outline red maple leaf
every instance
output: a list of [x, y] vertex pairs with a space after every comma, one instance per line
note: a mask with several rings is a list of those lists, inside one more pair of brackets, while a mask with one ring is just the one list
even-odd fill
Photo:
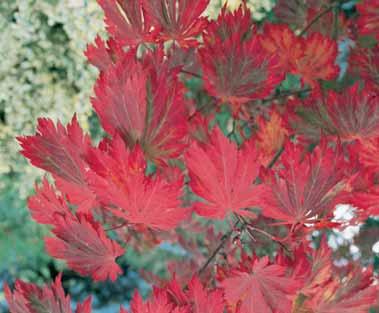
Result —
[[[184, 308], [177, 307], [169, 301], [167, 294], [162, 292], [158, 293], [154, 293], [152, 297], [148, 301], [144, 302], [141, 296], [136, 292], [134, 295], [130, 304], [131, 309], [130, 313], [191, 313]], [[129, 312], [122, 308], [121, 309], [120, 313], [127, 313]]]
[[142, 43], [154, 41], [155, 33], [152, 29], [151, 18], [146, 12], [142, 5], [142, 0], [98, 0], [99, 5], [101, 6], [103, 10], [108, 33], [121, 45], [136, 46]]
[[357, 48], [353, 50], [350, 56], [349, 63], [350, 67], [350, 71], [353, 74], [358, 76], [364, 80], [366, 85], [374, 90], [379, 91], [379, 43], [376, 46], [370, 49], [361, 48]]
[[105, 70], [123, 56], [125, 53], [122, 48], [116, 40], [110, 39], [105, 43], [99, 35], [95, 39], [95, 43], [88, 45], [86, 50], [84, 53], [90, 63], [96, 67], [101, 71]]
[[295, 59], [295, 73], [301, 75], [304, 82], [309, 84], [315, 88], [317, 79], [330, 80], [336, 78], [339, 72], [339, 69], [336, 63], [336, 59], [338, 51], [336, 40], [335, 41], [323, 36], [319, 33], [314, 33], [302, 41], [303, 47], [303, 55], [300, 59]]
[[168, 182], [158, 173], [152, 176], [145, 176], [146, 164], [141, 149], [137, 145], [131, 152], [126, 148], [124, 143], [120, 137], [115, 137], [108, 152], [94, 149], [91, 153], [88, 160], [93, 171], [88, 173], [88, 178], [91, 188], [98, 197], [100, 202], [104, 204], [109, 211], [132, 224], [139, 224], [153, 228], [167, 230], [172, 229], [187, 217], [189, 211], [181, 207], [182, 178], [172, 182]]
[[[61, 282], [61, 273], [56, 278], [54, 283], [50, 286], [46, 285], [42, 287], [29, 283], [26, 283], [18, 279], [15, 284], [15, 289], [13, 294], [7, 285], [4, 286], [5, 297], [8, 303], [9, 307], [11, 313], [37, 313], [41, 312], [58, 313], [72, 313], [70, 297], [65, 295]], [[91, 298], [89, 298], [83, 302], [85, 303], [79, 303], [77, 307], [76, 313], [90, 313]]]
[[[317, 288], [316, 292], [304, 302], [303, 307], [304, 308], [310, 309], [310, 312], [321, 313], [367, 313], [378, 298], [379, 291], [379, 287], [373, 284], [372, 268], [363, 272], [360, 266], [354, 265], [341, 279], [336, 276], [338, 275], [333, 275], [333, 279], [327, 284], [322, 286], [322, 288]], [[301, 310], [295, 310], [294, 313], [300, 313], [305, 311], [300, 309]]]
[[84, 159], [87, 152], [91, 145], [90, 138], [84, 134], [77, 121], [76, 116], [74, 116], [71, 122], [66, 128], [58, 121], [56, 128], [52, 120], [41, 117], [38, 121], [37, 131], [36, 135], [17, 138], [23, 150], [20, 152], [35, 166], [51, 173], [54, 177], [59, 190], [65, 194], [72, 204], [79, 205], [81, 210], [86, 211], [92, 206], [95, 200], [94, 196], [87, 186], [85, 176], [87, 165]]
[[254, 29], [254, 21], [251, 16], [251, 12], [245, 3], [240, 5], [238, 9], [232, 12], [228, 9], [226, 3], [222, 8], [220, 12], [216, 21], [211, 21], [208, 26], [204, 31], [203, 36], [205, 41], [209, 42], [214, 44], [217, 40], [225, 41], [238, 33], [241, 42], [246, 37], [250, 37]]
[[[242, 14], [240, 10], [234, 13], [229, 13], [220, 17], [204, 36], [204, 45], [198, 52], [203, 71], [204, 82], [207, 92], [211, 95], [217, 98], [222, 102], [228, 102], [232, 105], [233, 113], [239, 112], [240, 105], [252, 100], [263, 98], [272, 92], [275, 87], [283, 78], [283, 73], [277, 70], [278, 62], [278, 57], [274, 54], [268, 54], [262, 46], [256, 31], [251, 29], [251, 25], [243, 22], [245, 20], [242, 16], [242, 22], [236, 18]], [[233, 33], [234, 29], [239, 29], [240, 33]], [[231, 25], [224, 25], [231, 22]], [[248, 17], [250, 13], [245, 13]], [[247, 29], [242, 29], [242, 27], [247, 27]]]
[[267, 174], [264, 178], [264, 184], [258, 185], [261, 190], [260, 205], [262, 209], [262, 214], [268, 217], [280, 220], [291, 225], [309, 223], [311, 224], [322, 218], [331, 214], [335, 205], [344, 194], [342, 191], [342, 185], [349, 176], [348, 174], [352, 167], [352, 163], [345, 159], [340, 145], [335, 149], [328, 147], [326, 141], [322, 140], [321, 144], [314, 149], [312, 153], [305, 152], [301, 146], [289, 142], [286, 146], [279, 163], [274, 170], [269, 170]]
[[357, 9], [359, 13], [358, 23], [359, 29], [361, 34], [368, 35], [374, 35], [379, 40], [379, 0], [365, 0], [357, 4]]
[[361, 220], [367, 219], [370, 216], [374, 216], [379, 214], [379, 186], [377, 183], [377, 177], [376, 172], [372, 171], [372, 168], [368, 168], [361, 171], [358, 175], [354, 177], [350, 184], [352, 194], [349, 198], [349, 203], [358, 209], [358, 213]]
[[122, 271], [115, 261], [116, 258], [124, 253], [124, 249], [114, 241], [108, 238], [104, 230], [101, 225], [95, 221], [91, 215], [83, 214], [61, 216], [57, 214], [55, 223], [52, 231], [56, 237], [50, 237], [45, 239], [46, 249], [50, 255], [56, 258], [65, 260], [69, 268], [73, 269], [83, 276], [90, 275], [96, 281], [106, 280], [108, 278], [114, 281]]
[[32, 218], [37, 222], [41, 224], [47, 224], [51, 225], [55, 223], [56, 219], [56, 214], [65, 215], [70, 214], [70, 210], [66, 202], [63, 197], [58, 194], [53, 186], [49, 184], [48, 180], [44, 178], [41, 186], [36, 185], [36, 194], [28, 198], [28, 206], [31, 213]]
[[194, 2], [187, 0], [143, 0], [143, 5], [155, 28], [160, 30], [159, 39], [163, 41], [170, 40], [176, 41], [180, 46], [185, 47], [193, 46], [197, 45], [196, 35], [197, 37], [207, 25], [208, 21], [205, 17], [201, 17], [202, 14], [208, 6], [209, 0], [199, 0]]
[[301, 39], [296, 36], [289, 26], [282, 24], [266, 24], [264, 28], [264, 33], [261, 37], [261, 42], [263, 47], [268, 53], [273, 54], [277, 54], [279, 57], [279, 65], [281, 70], [288, 72], [295, 72], [296, 61], [302, 58], [304, 53], [304, 49], [303, 44]]
[[304, 107], [296, 108], [303, 121], [296, 121], [294, 126], [298, 132], [303, 134], [311, 139], [319, 139], [314, 137], [318, 137], [320, 133], [333, 137], [338, 138], [343, 141], [354, 141], [352, 140], [366, 141], [379, 136], [379, 99], [372, 90], [366, 88], [361, 90], [358, 84], [357, 84], [339, 93], [330, 91], [324, 99], [317, 97], [312, 97], [308, 100], [304, 102]]
[[91, 100], [105, 130], [112, 135], [119, 134], [131, 149], [136, 143], [140, 144], [148, 158], [162, 163], [169, 158], [174, 158], [181, 154], [185, 144], [185, 138], [187, 134], [187, 123], [183, 93], [183, 87], [176, 77], [177, 69], [171, 69], [169, 62], [164, 60], [158, 54], [145, 56], [143, 64], [135, 60], [133, 54], [129, 53], [121, 60], [101, 74], [95, 86], [96, 97]]
[[205, 312], [210, 313], [224, 313], [225, 305], [223, 296], [223, 292], [220, 288], [212, 291], [208, 291], [203, 285], [200, 281], [198, 277], [194, 276], [188, 286], [187, 296], [188, 298], [188, 303], [192, 303], [192, 313], [201, 313]]
[[291, 312], [292, 300], [299, 286], [297, 281], [287, 275], [287, 268], [279, 265], [270, 263], [268, 257], [264, 257], [260, 259], [254, 257], [246, 260], [241, 264], [240, 268], [231, 269], [230, 272], [220, 284], [225, 289], [225, 299], [230, 306], [237, 308], [236, 312], [251, 313], [286, 313]]
[[246, 142], [244, 146], [239, 149], [236, 144], [224, 136], [220, 129], [216, 128], [213, 132], [210, 138], [210, 142], [204, 145], [194, 142], [185, 154], [185, 159], [190, 178], [190, 186], [195, 194], [203, 198], [205, 202], [197, 202], [195, 205], [196, 212], [200, 215], [211, 218], [219, 218], [223, 219], [228, 213], [235, 212], [242, 215], [249, 216], [256, 216], [245, 209], [253, 207], [259, 202], [259, 194], [253, 184], [259, 173], [260, 165], [258, 161], [259, 156], [252, 142]]

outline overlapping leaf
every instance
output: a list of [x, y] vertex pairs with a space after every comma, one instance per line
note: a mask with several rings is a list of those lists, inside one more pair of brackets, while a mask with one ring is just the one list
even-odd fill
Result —
[[105, 130], [112, 135], [119, 134], [131, 149], [136, 143], [140, 144], [148, 158], [158, 162], [165, 162], [169, 158], [176, 157], [181, 154], [184, 147], [187, 127], [185, 107], [183, 93], [183, 87], [176, 77], [177, 70], [169, 68], [169, 62], [164, 60], [163, 56], [153, 55], [146, 55], [144, 64], [134, 59], [133, 54], [129, 53], [121, 60], [101, 75], [95, 86], [96, 97], [91, 100]]
[[[42, 287], [18, 280], [15, 285], [15, 289], [13, 294], [7, 285], [5, 285], [5, 295], [11, 313], [43, 313], [47, 312], [52, 313], [72, 313], [70, 297], [65, 295], [61, 282], [61, 274], [59, 274], [51, 286], [46, 285]], [[77, 307], [76, 313], [91, 313], [91, 298], [89, 298], [83, 303], [79, 303]]]
[[93, 279], [97, 281], [109, 279], [114, 280], [123, 272], [120, 267], [116, 264], [115, 259], [124, 253], [123, 248], [116, 242], [108, 238], [102, 226], [94, 220], [92, 216], [84, 214], [79, 214], [75, 216], [71, 215], [62, 216], [56, 215], [53, 231], [55, 237], [45, 238], [46, 248], [49, 254], [54, 257], [66, 261], [69, 268], [70, 268], [85, 276], [90, 274]]
[[197, 45], [197, 41], [195, 37], [201, 33], [208, 23], [205, 17], [201, 17], [202, 14], [208, 6], [209, 0], [200, 0], [196, 1], [184, 0], [143, 0], [146, 11], [155, 28], [160, 30], [159, 39], [162, 40], [173, 40], [183, 47]]
[[146, 12], [142, 5], [142, 0], [98, 0], [99, 5], [101, 6], [104, 12], [105, 22], [109, 34], [121, 45], [135, 46], [141, 43], [150, 42], [154, 40], [155, 31], [152, 31], [151, 17]]
[[[237, 10], [236, 16], [225, 14], [225, 20], [220, 19], [216, 21], [213, 27], [209, 28], [209, 32], [204, 35], [204, 47], [199, 50], [199, 55], [204, 75], [206, 90], [213, 96], [217, 98], [222, 102], [228, 102], [232, 104], [232, 108], [234, 113], [238, 112], [240, 105], [254, 99], [263, 98], [268, 95], [283, 78], [283, 73], [277, 72], [278, 58], [273, 54], [269, 55], [263, 47], [255, 31], [251, 34], [250, 24], [242, 22], [246, 19], [238, 20], [234, 17], [240, 15]], [[232, 30], [239, 29], [239, 33]], [[224, 24], [229, 21], [230, 25]], [[245, 38], [241, 36], [247, 34]]]
[[352, 164], [345, 158], [339, 145], [334, 149], [328, 146], [324, 140], [320, 145], [315, 148], [312, 153], [308, 153], [299, 145], [288, 143], [275, 170], [269, 171], [264, 179], [264, 184], [260, 185], [261, 191], [260, 203], [263, 215], [282, 221], [291, 225], [308, 223], [313, 224], [319, 219], [325, 218], [332, 214], [335, 204], [343, 194], [342, 187], [349, 175], [349, 170], [352, 170]]
[[210, 142], [204, 145], [194, 142], [186, 153], [185, 158], [189, 172], [191, 188], [196, 194], [204, 199], [204, 202], [196, 202], [195, 209], [197, 213], [205, 217], [212, 218], [224, 218], [228, 213], [235, 212], [242, 215], [253, 216], [255, 215], [245, 209], [253, 207], [258, 203], [260, 197], [259, 193], [253, 184], [259, 173], [260, 165], [259, 160], [259, 156], [252, 142], [247, 142], [240, 150], [235, 143], [226, 138], [217, 127], [211, 135]]
[[85, 178], [86, 168], [88, 167], [84, 159], [91, 145], [89, 137], [84, 134], [77, 121], [76, 116], [74, 116], [70, 124], [65, 128], [59, 121], [56, 127], [51, 119], [41, 118], [38, 121], [37, 131], [36, 135], [17, 138], [20, 143], [23, 150], [20, 152], [35, 166], [47, 171], [53, 175], [59, 188], [68, 198], [70, 202], [80, 206], [83, 211], [89, 209], [95, 201], [94, 196], [89, 190]]
[[115, 137], [108, 151], [93, 150], [89, 157], [89, 163], [94, 172], [90, 172], [88, 178], [92, 189], [98, 197], [100, 202], [104, 204], [108, 210], [117, 216], [132, 224], [139, 224], [153, 228], [167, 230], [175, 228], [179, 223], [185, 219], [188, 214], [187, 210], [181, 207], [181, 201], [182, 179], [179, 177], [172, 182], [168, 182], [158, 174], [151, 176], [145, 176], [146, 164], [141, 149], [137, 145], [131, 153], [126, 147], [124, 143], [120, 137]]
[[365, 35], [373, 35], [379, 40], [379, 0], [365, 0], [357, 4], [357, 9], [359, 13], [359, 17], [358, 22], [360, 32]]
[[[229, 275], [220, 283], [225, 291], [225, 298], [229, 305], [238, 308], [237, 312], [252, 313], [286, 313], [291, 312], [292, 300], [300, 284], [294, 279], [288, 276], [286, 267], [270, 263], [268, 256], [261, 259], [253, 258], [244, 263], [240, 268], [232, 269]], [[246, 268], [248, 265], [249, 269]]]

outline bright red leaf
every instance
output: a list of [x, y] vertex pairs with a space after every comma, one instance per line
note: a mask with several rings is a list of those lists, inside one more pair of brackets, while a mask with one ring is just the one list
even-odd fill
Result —
[[152, 30], [151, 17], [146, 12], [142, 5], [142, 0], [98, 0], [99, 5], [101, 6], [103, 10], [108, 33], [121, 45], [134, 46], [147, 42], [153, 42], [156, 33]]
[[[260, 259], [253, 258], [244, 263], [240, 268], [232, 269], [226, 278], [220, 283], [225, 291], [225, 298], [229, 305], [237, 309], [237, 312], [250, 313], [286, 313], [291, 312], [292, 300], [299, 286], [298, 282], [287, 275], [287, 268], [270, 262], [267, 256]], [[247, 270], [246, 266], [250, 267]]]
[[53, 186], [49, 184], [48, 180], [44, 178], [41, 186], [36, 185], [36, 194], [32, 196], [28, 199], [28, 206], [31, 213], [32, 218], [36, 221], [41, 224], [54, 224], [56, 220], [56, 214], [65, 215], [70, 214], [70, 210], [66, 202], [62, 196], [57, 193]]
[[51, 119], [41, 118], [38, 121], [37, 131], [36, 135], [17, 138], [23, 150], [20, 152], [35, 166], [51, 173], [54, 177], [59, 190], [67, 196], [69, 201], [79, 206], [84, 212], [91, 207], [95, 200], [93, 195], [89, 190], [85, 178], [86, 169], [88, 166], [84, 160], [88, 150], [91, 145], [90, 138], [84, 134], [77, 121], [76, 116], [74, 116], [71, 122], [65, 128], [59, 121], [56, 127]]
[[263, 215], [282, 221], [291, 225], [310, 223], [311, 224], [332, 214], [335, 205], [343, 194], [342, 189], [342, 185], [349, 176], [349, 170], [352, 171], [352, 163], [346, 160], [339, 144], [335, 149], [328, 147], [326, 142], [322, 140], [322, 143], [314, 149], [312, 153], [307, 153], [302, 146], [291, 143], [287, 144], [279, 162], [275, 170], [269, 170], [267, 174], [264, 178], [264, 184], [260, 185], [261, 190], [260, 203]]
[[[13, 294], [7, 285], [4, 286], [5, 296], [11, 313], [42, 313], [46, 312], [51, 313], [72, 313], [70, 297], [65, 295], [61, 282], [61, 274], [59, 274], [52, 285], [46, 285], [42, 287], [18, 280], [15, 284], [15, 289]], [[76, 313], [90, 313], [91, 299], [90, 297], [82, 304], [78, 303]]]
[[116, 40], [110, 39], [105, 43], [99, 35], [95, 39], [95, 43], [88, 45], [86, 50], [84, 53], [90, 63], [96, 67], [101, 71], [105, 70], [114, 63], [125, 54], [122, 48]]
[[185, 47], [197, 45], [196, 35], [197, 37], [207, 25], [207, 21], [205, 17], [201, 17], [202, 14], [208, 6], [209, 0], [200, 0], [196, 1], [184, 0], [143, 0], [143, 5], [155, 28], [160, 30], [159, 39], [163, 41], [170, 40], [176, 41], [180, 46]]
[[259, 200], [259, 193], [253, 183], [258, 176], [260, 167], [259, 156], [252, 142], [247, 142], [239, 149], [235, 143], [230, 141], [217, 127], [211, 135], [210, 142], [204, 145], [194, 142], [185, 155], [186, 164], [189, 171], [190, 181], [190, 186], [195, 194], [203, 198], [203, 202], [198, 201], [195, 205], [195, 209], [198, 214], [210, 218], [218, 218], [223, 219], [228, 213], [235, 212], [242, 215], [249, 216], [254, 216], [255, 214], [245, 209], [255, 207]]
[[106, 208], [116, 216], [119, 217], [132, 224], [140, 224], [148, 227], [165, 230], [173, 229], [188, 216], [188, 210], [181, 207], [182, 180], [180, 177], [172, 182], [168, 182], [158, 173], [152, 176], [145, 176], [146, 164], [141, 149], [137, 145], [131, 153], [125, 146], [124, 142], [119, 137], [115, 137], [108, 151], [93, 150], [89, 157], [89, 163], [94, 172], [90, 172], [88, 178], [92, 189]]
[[52, 231], [56, 237], [45, 238], [47, 252], [55, 258], [66, 260], [68, 267], [84, 276], [90, 275], [94, 280], [99, 281], [105, 280], [108, 278], [114, 281], [122, 271], [120, 267], [116, 264], [115, 259], [124, 253], [124, 249], [116, 242], [108, 238], [104, 230], [100, 224], [94, 220], [92, 216], [83, 214], [79, 214], [76, 216], [64, 216], [56, 215], [56, 220]]

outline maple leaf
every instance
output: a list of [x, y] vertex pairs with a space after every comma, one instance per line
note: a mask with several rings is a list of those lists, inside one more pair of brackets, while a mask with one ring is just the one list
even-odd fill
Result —
[[51, 225], [55, 223], [56, 219], [56, 214], [65, 215], [70, 214], [70, 210], [66, 202], [63, 197], [57, 194], [53, 186], [49, 184], [48, 180], [44, 178], [40, 187], [36, 184], [36, 194], [28, 198], [28, 206], [31, 213], [32, 218], [36, 221], [41, 224], [47, 224]]
[[350, 141], [358, 139], [360, 141], [366, 141], [372, 138], [379, 136], [379, 98], [369, 89], [364, 89], [360, 90], [358, 84], [356, 84], [340, 93], [330, 91], [324, 100], [313, 97], [304, 103], [305, 105], [303, 111], [299, 110], [298, 111], [304, 121], [296, 125], [296, 120], [294, 127], [301, 133], [310, 138], [319, 135], [320, 131], [324, 134], [333, 137], [337, 137], [343, 141]]
[[372, 35], [376, 36], [376, 39], [379, 40], [379, 0], [365, 0], [357, 4], [357, 9], [359, 13], [358, 24], [359, 29], [361, 34], [368, 35]]
[[94, 44], [89, 44], [85, 52], [84, 53], [90, 63], [96, 67], [101, 71], [105, 70], [114, 63], [125, 54], [122, 49], [118, 42], [110, 38], [106, 43], [102, 40], [100, 36], [96, 36]]
[[335, 41], [323, 36], [319, 33], [312, 33], [311, 35], [302, 41], [303, 45], [303, 56], [295, 61], [295, 74], [300, 74], [304, 82], [309, 84], [313, 87], [317, 86], [315, 80], [321, 79], [326, 80], [331, 80], [337, 77], [339, 69], [336, 63], [336, 59], [338, 51], [337, 44]]
[[357, 150], [356, 152], [359, 156], [359, 161], [368, 169], [372, 170], [376, 172], [379, 172], [379, 162], [378, 158], [379, 148], [379, 137], [375, 137], [370, 140], [366, 141], [365, 141], [361, 144], [356, 146], [355, 150]]
[[144, 59], [144, 64], [135, 60], [133, 54], [129, 53], [124, 58], [101, 74], [95, 86], [96, 97], [91, 100], [105, 130], [111, 135], [120, 134], [131, 149], [137, 142], [141, 145], [148, 158], [159, 163], [167, 161], [167, 159], [179, 156], [186, 144], [185, 139], [187, 132], [187, 122], [183, 94], [184, 90], [182, 84], [176, 79], [177, 69], [169, 68], [169, 60], [164, 61], [163, 56], [155, 56], [147, 55]]
[[[335, 278], [321, 288], [318, 288], [316, 294], [315, 294], [304, 302], [303, 307], [312, 309], [310, 312], [319, 313], [367, 313], [370, 308], [377, 303], [379, 290], [378, 286], [373, 284], [372, 270], [371, 269], [364, 271], [359, 267], [355, 266], [345, 275], [341, 279]], [[299, 310], [293, 313], [300, 313], [305, 311]]]
[[197, 41], [195, 37], [200, 34], [207, 25], [207, 21], [205, 17], [200, 17], [207, 7], [209, 3], [209, 0], [199, 0], [194, 2], [187, 0], [143, 0], [143, 4], [146, 9], [147, 13], [155, 28], [160, 30], [159, 39], [164, 41], [169, 40], [173, 40], [183, 47], [188, 47], [197, 45]]
[[[175, 305], [170, 302], [166, 293], [153, 293], [153, 295], [148, 301], [144, 302], [141, 296], [136, 292], [134, 295], [130, 304], [131, 309], [130, 313], [191, 313], [184, 308], [175, 307]], [[127, 313], [129, 312], [121, 308], [120, 313]]]
[[258, 162], [259, 156], [252, 143], [247, 141], [240, 150], [237, 145], [223, 135], [220, 129], [216, 128], [211, 135], [210, 142], [204, 145], [194, 142], [185, 154], [185, 161], [189, 171], [190, 181], [190, 186], [194, 192], [205, 200], [205, 202], [196, 202], [195, 209], [198, 214], [206, 217], [223, 219], [228, 213], [235, 212], [239, 214], [252, 217], [254, 214], [245, 209], [255, 206], [258, 202], [259, 196], [253, 184], [259, 173], [260, 165]]
[[288, 72], [296, 72], [296, 61], [302, 58], [304, 54], [304, 46], [302, 40], [298, 38], [292, 30], [287, 25], [283, 24], [266, 24], [264, 28], [264, 33], [261, 37], [261, 42], [263, 47], [268, 53], [273, 54], [277, 54], [279, 57], [279, 65], [282, 70]]
[[152, 31], [151, 19], [142, 5], [142, 0], [98, 0], [99, 5], [101, 6], [104, 12], [105, 24], [106, 24], [108, 33], [121, 45], [136, 46], [142, 43], [149, 42], [153, 42], [157, 31]]
[[361, 77], [365, 81], [365, 85], [374, 90], [379, 91], [379, 44], [371, 49], [355, 48], [352, 52], [349, 59], [350, 71], [354, 74]]
[[70, 202], [81, 207], [81, 210], [85, 211], [92, 206], [95, 200], [93, 195], [88, 188], [85, 178], [86, 169], [87, 165], [84, 159], [88, 150], [91, 145], [90, 138], [84, 134], [78, 123], [75, 114], [72, 120], [65, 128], [59, 121], [56, 127], [51, 119], [43, 118], [38, 119], [37, 131], [36, 135], [17, 138], [23, 150], [21, 152], [24, 156], [30, 160], [31, 164], [49, 172], [54, 176], [57, 186], [68, 198]]
[[274, 156], [283, 146], [289, 134], [288, 130], [285, 125], [284, 121], [280, 115], [276, 111], [272, 111], [269, 122], [267, 121], [261, 116], [258, 118], [257, 123], [259, 130], [257, 134], [257, 146], [262, 156], [262, 164], [267, 165], [272, 160]]
[[187, 296], [189, 300], [188, 302], [192, 303], [192, 313], [201, 313], [205, 312], [210, 313], [224, 313], [225, 305], [223, 295], [223, 290], [218, 289], [211, 291], [206, 290], [200, 281], [198, 277], [194, 276], [188, 286]]
[[305, 38], [295, 36], [294, 32], [286, 25], [273, 25], [267, 24], [264, 30], [264, 34], [261, 38], [262, 45], [267, 52], [272, 55], [279, 55], [280, 70], [288, 71], [294, 74], [301, 75], [303, 82], [308, 84], [312, 87], [317, 87], [317, 79], [330, 80], [336, 78], [339, 72], [339, 67], [335, 64], [338, 51], [337, 44], [335, 41], [328, 38], [317, 32], [315, 32]]
[[[7, 285], [4, 286], [5, 297], [8, 303], [9, 307], [11, 313], [42, 313], [46, 312], [53, 313], [72, 313], [70, 301], [70, 297], [65, 295], [61, 282], [62, 275], [60, 273], [56, 278], [54, 283], [50, 286], [46, 285], [42, 287], [32, 284], [17, 280], [15, 284], [15, 289], [13, 294]], [[90, 313], [91, 298], [89, 298], [82, 304], [78, 303], [76, 313]]]
[[199, 56], [204, 75], [204, 82], [207, 92], [221, 101], [230, 103], [234, 114], [239, 111], [240, 105], [252, 100], [263, 98], [272, 92], [275, 87], [283, 78], [283, 74], [276, 70], [278, 63], [278, 59], [274, 54], [270, 56], [263, 48], [260, 42], [259, 37], [254, 35], [251, 38], [241, 42], [240, 38], [240, 34], [234, 34], [223, 42], [220, 38], [213, 43], [205, 39], [205, 44], [199, 51]]
[[374, 216], [379, 214], [379, 186], [377, 183], [377, 178], [375, 172], [371, 171], [373, 170], [369, 168], [360, 172], [360, 175], [355, 177], [350, 183], [351, 191], [351, 195], [348, 202], [358, 209], [358, 212], [360, 216], [360, 220], [366, 219], [370, 216]]
[[69, 268], [73, 269], [83, 276], [91, 275], [94, 280], [98, 281], [105, 280], [109, 277], [113, 282], [122, 271], [115, 261], [116, 258], [124, 253], [124, 249], [115, 242], [107, 237], [105, 232], [101, 225], [95, 221], [91, 215], [81, 214], [74, 216], [62, 216], [56, 215], [56, 220], [52, 231], [56, 237], [50, 237], [45, 239], [46, 249], [50, 255], [56, 258], [65, 260]]
[[328, 147], [326, 141], [322, 140], [321, 144], [314, 149], [312, 153], [304, 153], [302, 146], [291, 143], [287, 144], [280, 160], [280, 164], [273, 171], [269, 170], [263, 179], [265, 184], [259, 185], [261, 195], [259, 204], [262, 208], [262, 213], [264, 216], [276, 219], [292, 225], [308, 223], [312, 224], [318, 219], [330, 215], [335, 205], [344, 194], [342, 190], [342, 186], [348, 177], [352, 166], [351, 162], [345, 159], [339, 143], [335, 149]]
[[220, 12], [216, 21], [213, 21], [209, 23], [208, 27], [204, 30], [203, 35], [205, 41], [211, 44], [215, 44], [216, 41], [225, 41], [238, 34], [241, 42], [246, 38], [250, 37], [253, 31], [254, 27], [254, 22], [251, 16], [251, 12], [245, 3], [239, 6], [238, 9], [231, 12], [227, 7], [227, 4], [225, 3]]
[[[260, 259], [254, 257], [248, 260], [248, 265], [246, 262], [239, 268], [231, 269], [229, 275], [219, 284], [224, 288], [226, 301], [233, 307], [236, 307], [240, 310], [237, 312], [250, 313], [286, 313], [291, 312], [292, 299], [300, 284], [294, 279], [286, 275], [287, 270], [286, 267], [270, 263], [268, 257], [264, 257]], [[247, 264], [251, 269], [246, 269]]]
[[282, 23], [290, 25], [295, 25], [297, 29], [303, 28], [305, 26], [307, 18], [307, 13], [309, 6], [308, 1], [288, 0], [278, 0], [273, 10], [276, 16], [279, 20]]
[[188, 216], [188, 210], [182, 208], [180, 199], [182, 187], [182, 179], [180, 178], [170, 182], [161, 177], [159, 173], [153, 176], [145, 176], [146, 164], [141, 149], [137, 146], [130, 152], [120, 137], [115, 137], [112, 142], [108, 152], [94, 149], [90, 154], [88, 160], [93, 171], [88, 173], [88, 180], [91, 187], [98, 197], [101, 203], [105, 204], [106, 208], [115, 215], [133, 224], [141, 224], [153, 228], [165, 230], [169, 230], [174, 228]]

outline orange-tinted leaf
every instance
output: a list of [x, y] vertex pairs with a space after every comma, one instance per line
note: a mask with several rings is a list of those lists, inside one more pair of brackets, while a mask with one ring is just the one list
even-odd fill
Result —
[[268, 53], [273, 54], [278, 54], [279, 58], [279, 65], [281, 69], [286, 72], [294, 72], [296, 68], [295, 67], [297, 61], [303, 57], [304, 52], [304, 48], [302, 42], [287, 25], [281, 24], [266, 24], [264, 29], [264, 33], [261, 38], [262, 46]]
[[262, 155], [262, 163], [266, 165], [271, 161], [274, 156], [283, 146], [289, 134], [288, 130], [285, 126], [282, 117], [275, 111], [273, 111], [270, 116], [270, 120], [266, 121], [263, 117], [259, 117], [257, 123], [259, 128], [257, 136], [257, 146], [260, 151]]
[[300, 74], [304, 82], [314, 87], [316, 86], [316, 82], [318, 79], [329, 80], [336, 78], [339, 72], [339, 68], [336, 64], [336, 59], [338, 51], [336, 42], [328, 38], [323, 36], [319, 33], [314, 33], [302, 41], [303, 49], [303, 56], [298, 59], [294, 59], [295, 63], [295, 74]]
[[204, 199], [204, 202], [196, 202], [195, 209], [197, 213], [205, 217], [214, 218], [224, 218], [228, 213], [235, 212], [242, 215], [253, 216], [255, 215], [245, 209], [250, 208], [257, 204], [259, 196], [253, 184], [259, 173], [260, 165], [258, 161], [259, 156], [254, 146], [251, 142], [247, 142], [240, 150], [235, 143], [226, 138], [220, 130], [216, 128], [211, 135], [210, 142], [204, 145], [194, 142], [185, 155], [186, 164], [189, 171], [190, 181], [190, 186], [195, 193]]

